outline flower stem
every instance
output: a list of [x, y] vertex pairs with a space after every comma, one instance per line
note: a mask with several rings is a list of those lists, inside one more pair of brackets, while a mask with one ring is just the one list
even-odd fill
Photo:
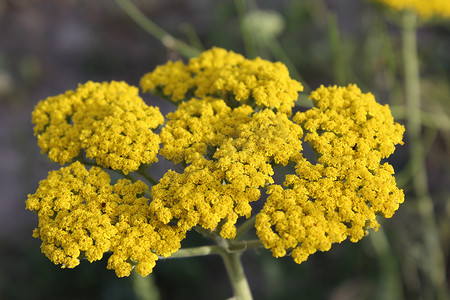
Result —
[[188, 257], [205, 256], [213, 254], [223, 254], [221, 253], [225, 251], [220, 247], [218, 246], [203, 246], [199, 247], [185, 248], [179, 250], [168, 257], [167, 258], [163, 257], [158, 257], [161, 259], [184, 258]]
[[436, 294], [436, 299], [448, 299], [447, 288], [445, 277], [445, 268], [444, 257], [441, 245], [439, 239], [438, 231], [433, 210], [433, 203], [429, 193], [428, 180], [425, 165], [425, 151], [421, 135], [422, 123], [422, 117], [421, 112], [419, 62], [417, 51], [417, 40], [416, 36], [417, 22], [417, 16], [414, 12], [407, 11], [403, 16], [402, 22], [403, 32], [403, 52], [405, 79], [405, 86], [407, 117], [407, 130], [410, 146], [410, 160], [415, 165], [412, 170], [417, 170], [412, 180], [413, 189], [417, 199], [418, 209], [425, 228], [424, 240], [426, 257], [424, 266], [431, 284]]
[[[219, 245], [213, 245], [189, 248], [181, 249], [171, 255], [166, 259], [177, 258], [181, 258], [212, 255], [213, 254], [217, 254], [221, 256], [224, 262], [232, 287], [234, 294], [235, 300], [253, 300], [249, 286], [240, 258], [241, 254], [246, 250], [250, 248], [258, 248], [263, 246], [260, 240], [241, 241], [232, 243], [232, 241], [217, 237], [216, 241]], [[164, 259], [164, 256], [159, 258]]]
[[258, 248], [263, 246], [260, 240], [253, 240], [236, 242], [229, 245], [227, 241], [223, 239], [226, 245], [225, 247], [220, 245], [213, 245], [185, 248], [180, 249], [168, 257], [158, 257], [161, 259], [183, 258], [190, 257], [201, 256], [205, 256], [213, 254], [217, 254], [222, 255], [228, 252], [240, 253], [248, 249], [253, 248]]
[[253, 299], [243, 268], [240, 258], [242, 252], [226, 252], [220, 253], [223, 260], [229, 277], [233, 288], [234, 294], [236, 300], [249, 300]]
[[243, 223], [237, 230], [236, 237], [235, 235], [235, 240], [239, 240], [245, 233], [253, 227], [254, 227], [256, 219], [256, 214], [255, 214]]
[[134, 289], [136, 300], [160, 300], [161, 298], [158, 288], [155, 282], [154, 276], [155, 275], [151, 274], [146, 277], [143, 277], [135, 272], [133, 272], [132, 275], [133, 291]]
[[143, 177], [153, 186], [159, 183], [158, 182], [158, 181], [153, 178], [153, 177], [149, 175], [143, 170], [139, 170], [137, 173], [141, 175]]

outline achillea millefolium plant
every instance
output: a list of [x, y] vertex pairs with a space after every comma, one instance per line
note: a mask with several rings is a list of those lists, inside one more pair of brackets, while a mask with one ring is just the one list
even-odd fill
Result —
[[[84, 83], [74, 90], [42, 100], [33, 111], [32, 120], [39, 147], [52, 160], [66, 166], [49, 173], [47, 178], [41, 181], [36, 193], [28, 196], [26, 208], [38, 214], [39, 224], [33, 235], [42, 240], [41, 250], [53, 263], [70, 268], [76, 267], [82, 258], [92, 262], [101, 259], [109, 251], [108, 265], [119, 277], [128, 276], [133, 269], [142, 276], [149, 275], [159, 258], [220, 253], [232, 271], [230, 276], [237, 298], [250, 299], [249, 288], [235, 277], [243, 276], [238, 256], [245, 250], [254, 247], [263, 247], [270, 250], [275, 258], [290, 255], [296, 263], [301, 263], [317, 251], [328, 251], [333, 244], [349, 239], [355, 243], [365, 236], [370, 228], [378, 229], [378, 215], [389, 219], [404, 200], [403, 192], [396, 186], [393, 167], [382, 160], [391, 155], [397, 144], [402, 144], [403, 126], [395, 123], [388, 106], [378, 104], [372, 94], [362, 92], [356, 85], [320, 87], [310, 94], [314, 107], [306, 111], [293, 113], [294, 104], [303, 88], [298, 81], [291, 79], [285, 66], [258, 58], [249, 60], [238, 54], [214, 47], [186, 63], [180, 61], [168, 63], [143, 76], [140, 82], [140, 90], [167, 98], [179, 107], [163, 117], [158, 108], [146, 104], [139, 95], [139, 89], [124, 82]], [[217, 245], [181, 250], [181, 242], [193, 229], [217, 241]], [[177, 171], [168, 170], [160, 180], [155, 180], [147, 170], [150, 165], [158, 162], [157, 154], [174, 163]], [[252, 228], [256, 228], [257, 240], [242, 240], [243, 233]], [[276, 183], [274, 179], [278, 170], [291, 170], [282, 183]], [[303, 146], [306, 142], [315, 151], [315, 159], [303, 156]], [[114, 171], [124, 178], [112, 182], [110, 175]], [[263, 202], [257, 211], [252, 203]]]

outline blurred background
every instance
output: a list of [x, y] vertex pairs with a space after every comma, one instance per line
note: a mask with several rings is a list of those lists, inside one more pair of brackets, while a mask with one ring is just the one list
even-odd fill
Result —
[[[170, 59], [184, 59], [200, 50], [216, 46], [241, 53], [251, 58], [257, 56], [285, 63], [293, 76], [306, 86], [305, 98], [309, 92], [322, 84], [327, 85], [355, 83], [365, 92], [372, 92], [379, 102], [390, 104], [396, 120], [404, 125], [408, 113], [404, 98], [400, 15], [370, 1], [358, 0], [282, 0], [278, 1], [168, 0], [101, 1], [41, 0], [0, 0], [0, 300], [17, 299], [145, 299], [141, 291], [146, 289], [161, 299], [226, 299], [233, 295], [220, 257], [205, 257], [159, 261], [150, 279], [143, 282], [139, 277], [117, 278], [114, 272], [106, 269], [106, 260], [94, 263], [83, 262], [75, 269], [63, 269], [52, 264], [40, 251], [40, 241], [31, 237], [32, 231], [37, 225], [37, 215], [24, 209], [27, 194], [34, 193], [40, 180], [47, 176], [47, 172], [60, 167], [41, 154], [32, 131], [31, 112], [38, 101], [63, 92], [89, 80], [99, 81], [124, 80], [136, 86], [141, 76]], [[244, 266], [255, 299], [448, 299], [445, 289], [448, 284], [450, 235], [450, 121], [450, 20], [433, 20], [420, 23], [418, 34], [418, 54], [420, 59], [422, 112], [420, 140], [426, 153], [414, 161], [410, 160], [410, 145], [407, 140], [388, 160], [396, 169], [398, 183], [405, 190], [406, 200], [393, 218], [382, 222], [382, 229], [356, 244], [346, 241], [324, 253], [317, 253], [299, 266], [289, 257], [277, 260], [266, 250], [248, 251], [243, 256]], [[155, 34], [153, 24], [189, 47], [179, 47]], [[174, 108], [144, 94], [144, 98], [150, 105], [161, 105], [164, 114]], [[413, 178], [421, 171], [427, 186], [419, 192]], [[147, 19], [135, 12], [131, 8], [136, 7]]]

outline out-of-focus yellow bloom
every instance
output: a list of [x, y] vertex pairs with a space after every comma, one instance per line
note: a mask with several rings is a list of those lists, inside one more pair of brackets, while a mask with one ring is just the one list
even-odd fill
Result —
[[113, 82], [100, 83], [88, 82], [78, 87], [75, 91], [67, 91], [66, 93], [48, 98], [38, 103], [33, 112], [32, 119], [34, 125], [34, 131], [38, 138], [38, 143], [43, 153], [47, 153], [51, 160], [64, 164], [69, 162], [80, 155], [80, 151], [84, 149], [88, 158], [94, 159], [99, 165], [117, 170], [122, 170], [125, 174], [138, 169], [141, 164], [149, 164], [157, 161], [156, 155], [159, 149], [159, 136], [152, 131], [165, 121], [158, 108], [147, 106], [138, 94], [138, 89], [123, 82]]
[[355, 243], [366, 234], [368, 228], [377, 229], [379, 225], [376, 219], [376, 214], [390, 218], [404, 199], [403, 192], [396, 187], [393, 168], [388, 164], [379, 162], [394, 151], [395, 144], [402, 143], [403, 127], [393, 121], [389, 108], [376, 103], [372, 94], [363, 94], [354, 84], [347, 87], [321, 87], [311, 94], [316, 106], [307, 112], [295, 114], [294, 121], [303, 127], [306, 133], [305, 138], [316, 153], [316, 160], [313, 164], [304, 158], [298, 160], [296, 164], [296, 175], [287, 175], [283, 187], [279, 185], [268, 186], [269, 197], [256, 221], [257, 233], [266, 248], [270, 248], [276, 258], [284, 255], [290, 250], [295, 261], [300, 263], [317, 250], [328, 251], [333, 243], [339, 243], [348, 238]]
[[208, 96], [224, 99], [231, 108], [241, 104], [246, 104], [263, 108], [276, 109], [283, 112], [289, 112], [297, 99], [299, 91], [303, 90], [302, 84], [290, 78], [287, 67], [281, 63], [274, 63], [258, 58], [251, 60], [245, 59], [242, 55], [219, 48], [213, 48], [204, 52], [197, 58], [192, 58], [186, 66], [182, 61], [172, 62], [157, 67], [154, 71], [147, 74], [141, 79], [140, 85], [144, 92], [160, 92], [174, 101], [188, 100], [193, 96], [200, 98]]
[[143, 276], [148, 275], [152, 270], [159, 255], [167, 256], [179, 249], [181, 240], [184, 236], [185, 232], [173, 226], [168, 226], [153, 218], [148, 205], [149, 200], [141, 195], [149, 188], [141, 181], [132, 183], [128, 180], [120, 180], [115, 184], [111, 186], [109, 175], [97, 167], [92, 167], [89, 171], [78, 161], [69, 166], [50, 172], [47, 178], [41, 181], [35, 194], [29, 195], [26, 204], [27, 209], [34, 211], [39, 215], [39, 227], [34, 231], [34, 235], [42, 240], [41, 250], [54, 264], [60, 264], [64, 267], [72, 268], [78, 265], [80, 258], [85, 258], [91, 262], [102, 259], [104, 252], [113, 252], [108, 261], [108, 268], [114, 269], [119, 277], [128, 276], [132, 269], [132, 265], [136, 265], [136, 271]]
[[430, 18], [434, 16], [440, 16], [446, 18], [450, 18], [450, 0], [376, 0], [396, 10], [411, 10], [416, 12], [420, 16], [424, 18]]

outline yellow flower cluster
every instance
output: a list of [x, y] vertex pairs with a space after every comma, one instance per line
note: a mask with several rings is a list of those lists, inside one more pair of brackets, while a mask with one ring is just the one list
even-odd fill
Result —
[[186, 66], [182, 61], [172, 62], [157, 67], [154, 71], [143, 76], [140, 85], [143, 91], [159, 92], [175, 101], [188, 100], [193, 96], [200, 98], [210, 96], [224, 99], [228, 105], [232, 107], [242, 104], [256, 105], [260, 108], [271, 108], [288, 113], [298, 97], [298, 92], [303, 90], [302, 84], [290, 78], [287, 68], [282, 63], [274, 63], [258, 58], [251, 60], [245, 59], [242, 55], [219, 48], [214, 48], [204, 52], [198, 58], [192, 58]]
[[100, 83], [88, 82], [78, 87], [75, 91], [68, 91], [63, 94], [51, 97], [38, 103], [33, 112], [32, 119], [35, 134], [38, 138], [38, 143], [43, 153], [47, 153], [51, 160], [64, 164], [69, 162], [81, 154], [81, 150], [84, 149], [87, 157], [94, 159], [99, 165], [117, 170], [122, 170], [125, 174], [138, 169], [141, 164], [148, 164], [157, 161], [156, 155], [159, 149], [159, 136], [152, 131], [165, 121], [158, 108], [147, 106], [138, 94], [138, 89], [123, 82]]
[[366, 234], [368, 228], [379, 228], [375, 216], [380, 215], [390, 218], [404, 199], [403, 192], [396, 187], [392, 166], [386, 163], [380, 165], [380, 160], [390, 155], [394, 150], [395, 144], [402, 143], [404, 127], [394, 122], [388, 107], [377, 104], [372, 94], [363, 94], [354, 84], [347, 87], [321, 87], [310, 95], [316, 104], [313, 109], [295, 115], [294, 119], [305, 131], [305, 139], [317, 154], [315, 163], [311, 163], [305, 157], [296, 161], [296, 175], [287, 175], [283, 186], [273, 185], [268, 188], [269, 197], [256, 221], [257, 234], [265, 246], [271, 249], [275, 257], [285, 256], [288, 250], [296, 262], [300, 263], [317, 250], [326, 251], [330, 249], [332, 243], [339, 243], [348, 238], [355, 243]]
[[441, 17], [450, 18], [450, 1], [446, 0], [376, 0], [396, 10], [411, 10], [416, 12], [420, 16], [424, 18], [430, 18], [436, 15]]
[[260, 196], [259, 189], [273, 182], [272, 176], [274, 172], [271, 163], [285, 165], [296, 157], [301, 156], [301, 143], [302, 129], [284, 114], [267, 109], [256, 112], [248, 105], [243, 105], [233, 109], [228, 106], [223, 99], [205, 98], [183, 102], [176, 111], [167, 115], [169, 120], [161, 133], [162, 148], [160, 153], [168, 159], [177, 163], [184, 162], [190, 164], [183, 173], [169, 172], [161, 179], [160, 183], [152, 188], [153, 201], [151, 205], [162, 222], [167, 223], [174, 219], [179, 220], [179, 225], [183, 224], [187, 230], [197, 225], [213, 230], [223, 220], [220, 234], [225, 238], [234, 238], [236, 231], [235, 224], [239, 216], [249, 217], [251, 213], [249, 202], [258, 200]]
[[180, 242], [184, 237], [184, 232], [173, 226], [165, 225], [153, 218], [148, 205], [149, 200], [141, 195], [149, 188], [141, 180], [133, 183], [126, 179], [120, 180], [115, 184], [111, 186], [109, 175], [97, 167], [93, 167], [88, 171], [79, 161], [57, 171], [50, 172], [47, 178], [41, 181], [35, 194], [29, 195], [26, 204], [27, 209], [34, 211], [39, 215], [39, 228], [35, 229], [34, 236], [42, 239], [41, 251], [52, 261], [65, 267], [72, 268], [78, 265], [80, 258], [85, 258], [91, 262], [102, 259], [104, 252], [113, 252], [108, 261], [108, 269], [114, 269], [119, 277], [128, 276], [135, 264], [137, 273], [146, 276], [151, 272], [159, 255], [168, 256], [180, 248]]
[[[147, 106], [139, 96], [137, 89], [122, 82], [99, 83], [89, 82], [61, 95], [50, 97], [38, 104], [33, 113], [34, 130], [43, 153], [61, 164], [83, 159], [83, 153], [97, 165], [88, 170], [78, 161], [49, 174], [40, 184], [35, 194], [28, 196], [27, 208], [38, 213], [39, 223], [34, 236], [42, 238], [42, 252], [54, 262], [73, 269], [83, 257], [91, 262], [102, 258], [105, 252], [111, 252], [107, 267], [115, 270], [118, 276], [129, 276], [134, 264], [138, 273], [144, 276], [151, 272], [159, 256], [169, 256], [180, 248], [180, 242], [192, 228], [199, 226], [219, 234], [226, 239], [236, 238], [238, 218], [257, 214], [255, 228], [262, 243], [276, 258], [291, 252], [295, 262], [300, 263], [317, 250], [323, 251], [348, 238], [354, 242], [362, 238], [368, 229], [379, 227], [375, 216], [391, 217], [403, 200], [403, 192], [396, 187], [392, 166], [380, 162], [394, 152], [396, 144], [401, 144], [404, 127], [394, 122], [388, 107], [376, 103], [373, 95], [363, 93], [354, 85], [343, 87], [322, 87], [311, 93], [315, 108], [292, 115], [292, 108], [302, 85], [290, 78], [285, 66], [260, 59], [248, 60], [240, 55], [216, 47], [187, 62], [170, 62], [145, 75], [141, 81], [142, 90], [163, 94], [178, 103], [178, 109], [166, 115], [167, 121], [159, 135], [153, 131], [165, 121], [157, 108]], [[122, 171], [125, 175], [157, 160], [158, 151], [165, 158], [184, 167], [182, 171], [169, 170], [151, 190], [152, 199], [143, 197], [148, 188], [142, 181], [119, 180], [111, 186], [110, 176], [98, 166]], [[275, 167], [289, 173], [288, 163], [295, 167], [295, 174], [286, 174], [283, 186], [274, 182]], [[252, 203], [261, 199], [261, 191], [267, 191], [268, 197], [259, 213], [253, 212]], [[308, 143], [317, 155], [314, 159], [304, 157], [302, 143]]]

